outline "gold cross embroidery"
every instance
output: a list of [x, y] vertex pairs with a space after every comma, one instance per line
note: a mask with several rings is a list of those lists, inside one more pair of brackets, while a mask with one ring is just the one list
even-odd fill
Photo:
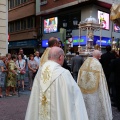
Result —
[[49, 80], [50, 76], [50, 71], [49, 66], [47, 66], [42, 74], [43, 76], [43, 82], [44, 84]]
[[43, 106], [46, 106], [47, 102], [47, 99], [45, 95], [43, 94], [42, 98], [41, 103]]

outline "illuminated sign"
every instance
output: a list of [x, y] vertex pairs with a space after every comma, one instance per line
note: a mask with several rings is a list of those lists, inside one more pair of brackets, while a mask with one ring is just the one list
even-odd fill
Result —
[[120, 27], [116, 25], [114, 25], [114, 31], [120, 33]]
[[44, 40], [42, 40], [42, 47], [48, 47], [48, 39]]
[[[79, 36], [74, 36], [72, 37], [73, 41], [73, 45], [76, 46], [78, 46], [80, 43], [81, 46], [85, 46], [86, 44], [86, 36], [81, 36], [79, 39]], [[102, 37], [101, 42], [101, 46], [106, 46], [111, 44], [111, 38], [106, 37]], [[97, 45], [96, 44], [100, 45], [100, 37], [98, 36], [94, 36], [93, 43], [93, 45]], [[42, 39], [42, 47], [48, 47], [48, 39], [44, 39], [43, 41]], [[68, 43], [68, 40], [65, 42]]]
[[98, 15], [99, 25], [101, 23], [103, 27], [103, 29], [109, 30], [109, 14], [105, 12], [101, 11], [98, 11]]
[[79, 39], [79, 36], [73, 36], [73, 45], [79, 45], [80, 42], [80, 45], [86, 45], [86, 36], [81, 36]]
[[[111, 44], [111, 38], [106, 37], [102, 37], [101, 40], [101, 46], [106, 46]], [[98, 36], [94, 36], [94, 40], [93, 45], [97, 45], [96, 44], [100, 45], [100, 37]]]

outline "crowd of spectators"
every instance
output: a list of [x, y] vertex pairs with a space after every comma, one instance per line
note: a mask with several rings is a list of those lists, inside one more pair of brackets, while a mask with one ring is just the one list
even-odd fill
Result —
[[24, 84], [25, 79], [25, 76], [27, 72], [28, 74], [29, 86], [29, 90], [33, 89], [32, 88], [33, 81], [38, 69], [40, 62], [40, 56], [39, 51], [37, 51], [33, 54], [30, 54], [28, 58], [23, 52], [23, 48], [19, 49], [19, 53], [16, 55], [12, 54], [12, 55], [9, 53], [5, 55], [1, 54], [0, 59], [0, 98], [4, 97], [3, 96], [3, 89], [5, 89], [5, 94], [6, 96], [10, 96], [17, 95], [16, 89], [17, 91], [17, 85], [20, 89], [21, 87], [21, 92], [25, 92], [24, 91], [25, 82]]

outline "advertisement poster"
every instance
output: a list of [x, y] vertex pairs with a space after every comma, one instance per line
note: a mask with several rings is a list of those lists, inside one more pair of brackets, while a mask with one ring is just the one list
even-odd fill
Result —
[[99, 11], [98, 10], [98, 15], [99, 25], [101, 23], [103, 27], [103, 29], [109, 30], [109, 14], [105, 12]]
[[52, 17], [54, 18], [45, 19], [44, 22], [44, 33], [48, 33], [57, 32], [58, 30], [58, 18], [56, 17]]
[[120, 33], [120, 27], [116, 25], [114, 25], [114, 31]]

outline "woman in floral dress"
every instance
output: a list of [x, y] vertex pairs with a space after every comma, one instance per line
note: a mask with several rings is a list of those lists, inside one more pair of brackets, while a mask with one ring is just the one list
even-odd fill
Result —
[[14, 89], [13, 90], [13, 95], [16, 95], [16, 90], [15, 92], [17, 77], [16, 79], [17, 71], [17, 67], [15, 63], [16, 61], [16, 57], [14, 56], [12, 56], [12, 60], [9, 61], [8, 66], [8, 70], [7, 83], [7, 91], [6, 96], [13, 96], [11, 95], [10, 94], [10, 88]]

